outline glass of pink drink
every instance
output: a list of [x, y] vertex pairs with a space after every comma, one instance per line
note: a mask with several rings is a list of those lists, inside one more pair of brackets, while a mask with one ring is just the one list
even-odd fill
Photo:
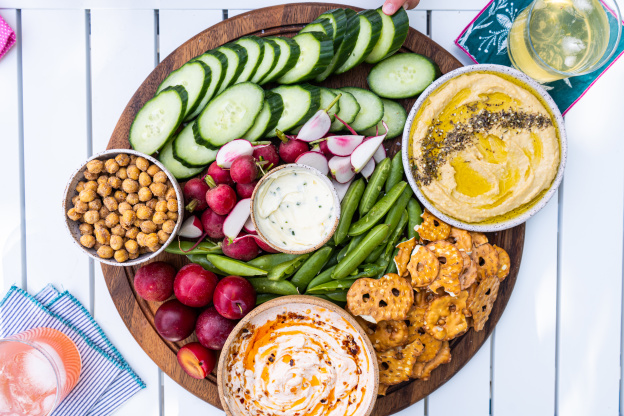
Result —
[[0, 340], [0, 416], [42, 416], [49, 415], [76, 385], [81, 371], [81, 361], [78, 349], [71, 339], [59, 331], [48, 328], [35, 328]]

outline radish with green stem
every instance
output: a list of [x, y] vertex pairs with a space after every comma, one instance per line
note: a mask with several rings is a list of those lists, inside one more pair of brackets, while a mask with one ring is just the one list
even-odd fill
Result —
[[368, 180], [374, 171], [376, 165], [375, 161], [372, 157], [369, 161], [360, 172], [364, 178]]
[[228, 237], [224, 238], [222, 248], [223, 254], [228, 257], [243, 261], [249, 261], [258, 256], [260, 250], [254, 237], [250, 235], [244, 235], [231, 240]]
[[242, 139], [238, 139], [227, 143], [221, 147], [217, 153], [216, 158], [217, 163], [221, 168], [228, 169], [231, 167], [233, 161], [237, 158], [241, 156], [246, 155], [251, 156], [254, 150], [253, 147], [249, 141]]
[[196, 215], [192, 215], [186, 219], [182, 225], [178, 234], [179, 237], [194, 239], [200, 237], [204, 232], [204, 230], [200, 219]]
[[337, 182], [342, 183], [346, 183], [352, 180], [355, 175], [355, 172], [353, 172], [351, 164], [350, 157], [333, 156], [328, 162], [328, 166], [333, 177]]
[[254, 146], [253, 157], [260, 162], [264, 161], [268, 162], [267, 165], [263, 166], [263, 169], [269, 170], [279, 165], [280, 159], [277, 150], [273, 144], [267, 144], [265, 145], [258, 145]]
[[232, 163], [230, 169], [230, 174], [233, 180], [238, 184], [247, 184], [255, 181], [258, 175], [258, 168], [256, 160], [252, 155], [243, 155], [236, 158]]
[[387, 154], [382, 144], [381, 147], [380, 145], [375, 153], [374, 152], [373, 158], [376, 164], [380, 163], [381, 161], [387, 157]]
[[326, 108], [318, 111], [303, 125], [297, 135], [297, 139], [306, 142], [311, 142], [319, 139], [329, 132], [332, 121], [328, 113], [328, 112], [339, 100], [342, 94], [338, 94]]
[[227, 216], [218, 214], [213, 211], [208, 207], [201, 215], [201, 220], [204, 231], [207, 236], [213, 239], [221, 239], [225, 237], [223, 230], [223, 225]]
[[247, 184], [243, 184], [239, 183], [236, 186], [236, 192], [239, 198], [243, 199], [246, 198], [251, 198], [252, 195], [256, 185], [257, 185], [258, 181], [257, 180]]
[[307, 143], [296, 139], [291, 136], [288, 136], [279, 130], [276, 130], [278, 137], [281, 141], [279, 148], [279, 155], [282, 160], [286, 163], [294, 163], [299, 155], [310, 150]]
[[[250, 234], [257, 234], [254, 223], [253, 222], [251, 216], [250, 216], [245, 223], [243, 227], [244, 230]], [[257, 241], [256, 241], [257, 243], [259, 242]]]
[[364, 136], [360, 135], [342, 135], [338, 136], [331, 136], [327, 138], [326, 142], [328, 150], [332, 155], [337, 156], [350, 156], [355, 149], [364, 141]]
[[351, 155], [351, 164], [355, 173], [359, 173], [369, 162], [382, 144], [387, 134], [387, 126], [384, 121], [383, 123], [386, 128], [386, 132], [385, 134], [369, 138], [362, 143], [355, 149]]
[[219, 167], [215, 160], [209, 167], [206, 173], [202, 177], [203, 181], [207, 175], [211, 176], [217, 185], [218, 184], [233, 185], [234, 183], [231, 178], [229, 170]]
[[250, 197], [239, 201], [229, 214], [226, 219], [223, 226], [224, 235], [232, 240], [238, 236], [247, 220], [250, 217], [251, 201]]
[[245, 236], [238, 238], [245, 238], [243, 237], [253, 238], [260, 249], [268, 253], [275, 254], [275, 253], [279, 253], [279, 251], [274, 249], [265, 241], [258, 235], [256, 235], [254, 227], [254, 232]]
[[220, 215], [227, 215], [234, 207], [237, 201], [236, 193], [234, 191], [230, 186], [222, 184], [218, 185], [217, 186], [211, 176], [207, 176], [205, 180], [210, 188], [205, 194], [205, 198], [208, 205], [214, 212]]
[[341, 123], [350, 131], [352, 135], [358, 135], [356, 131], [347, 123], [337, 116], [335, 116], [336, 120], [337, 120]]
[[309, 151], [302, 154], [296, 159], [296, 163], [299, 164], [308, 166], [317, 169], [321, 174], [326, 175], [329, 173], [329, 168], [327, 160], [325, 156], [321, 153]]
[[202, 211], [207, 208], [206, 196], [206, 192], [210, 189], [207, 183], [198, 178], [193, 178], [186, 182], [183, 189], [183, 194], [186, 205], [186, 209], [190, 212], [198, 211]]

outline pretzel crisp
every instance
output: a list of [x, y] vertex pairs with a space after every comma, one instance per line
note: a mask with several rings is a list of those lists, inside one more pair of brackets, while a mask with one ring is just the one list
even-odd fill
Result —
[[369, 322], [358, 316], [356, 316], [356, 320], [360, 324], [367, 334], [376, 351], [383, 351], [400, 346], [402, 346], [408, 343], [408, 325], [403, 321], [381, 321], [376, 324]]
[[481, 280], [491, 276], [496, 276], [499, 268], [499, 257], [497, 252], [492, 245], [487, 243], [474, 248], [471, 256], [476, 265], [478, 279]]
[[417, 362], [426, 362], [434, 359], [440, 349], [442, 345], [442, 341], [437, 340], [432, 336], [423, 329], [425, 328], [420, 328], [417, 332], [418, 336], [416, 339], [422, 343], [424, 348], [422, 352], [417, 359]]
[[426, 305], [421, 306], [414, 304], [408, 313], [407, 317], [405, 322], [406, 322], [408, 329], [408, 342], [412, 342], [419, 338], [419, 331], [424, 325], [424, 319], [426, 311]]
[[401, 243], [396, 246], [399, 250], [397, 255], [394, 259], [397, 269], [398, 275], [403, 277], [407, 276], [407, 267], [410, 260], [410, 256], [416, 245], [416, 239], [412, 238]]
[[465, 291], [462, 291], [459, 296], [455, 297], [449, 296], [444, 296], [434, 300], [428, 307], [425, 316], [425, 330], [436, 339], [442, 341], [449, 341], [464, 333], [468, 328], [466, 318], [463, 311], [466, 307], [466, 300], [469, 294]]
[[500, 281], [496, 275], [485, 278], [480, 281], [475, 292], [474, 298], [468, 307], [472, 315], [474, 330], [478, 332], [482, 330], [488, 318], [497, 297]]
[[376, 352], [379, 369], [379, 379], [380, 383], [388, 385], [394, 385], [409, 380], [414, 365], [418, 356], [422, 353], [423, 345], [417, 340], [403, 347], [398, 347], [382, 352]]
[[436, 256], [432, 251], [421, 245], [416, 245], [412, 253], [407, 269], [411, 278], [412, 287], [416, 288], [429, 286], [437, 277], [440, 269], [440, 264]]
[[477, 268], [475, 263], [468, 254], [461, 252], [464, 263], [462, 271], [459, 277], [461, 290], [464, 290], [472, 285], [476, 281], [477, 277]]
[[454, 227], [452, 227], [449, 237], [449, 241], [455, 244], [458, 249], [462, 252], [469, 254], [471, 253], [473, 247], [472, 244], [472, 238], [469, 232], [465, 230]]
[[427, 362], [418, 362], [414, 365], [411, 376], [414, 378], [419, 378], [425, 381], [429, 379], [432, 371], [441, 365], [449, 363], [451, 360], [451, 354], [449, 345], [448, 340], [442, 343], [441, 347], [435, 357], [431, 360]]
[[387, 391], [390, 386], [386, 384], [380, 383], [378, 387], [378, 395], [383, 396], [385, 396], [387, 392]]
[[379, 279], [367, 278], [362, 278], [355, 281], [347, 293], [347, 305], [349, 310], [355, 315], [366, 315], [370, 316], [377, 322], [388, 320], [404, 320], [413, 303], [413, 290], [410, 283], [405, 279], [394, 273], [389, 273]]
[[451, 226], [440, 220], [428, 211], [426, 209], [422, 215], [423, 221], [417, 228], [416, 230], [422, 240], [432, 241], [443, 240], [449, 237], [451, 230]]
[[486, 235], [482, 233], [478, 232], [469, 232], [470, 235], [472, 239], [472, 243], [473, 247], [477, 247], [484, 244], [488, 243], [488, 239]]
[[458, 296], [461, 290], [459, 278], [464, 263], [460, 252], [455, 246], [447, 241], [442, 240], [427, 244], [427, 248], [432, 251], [440, 263], [440, 270], [437, 278], [429, 287], [430, 291], [435, 291], [442, 286], [445, 291], [453, 296]]
[[493, 246], [496, 251], [498, 255], [499, 262], [498, 263], [498, 269], [496, 274], [501, 282], [509, 275], [510, 271], [510, 258], [507, 252], [503, 249], [495, 245]]

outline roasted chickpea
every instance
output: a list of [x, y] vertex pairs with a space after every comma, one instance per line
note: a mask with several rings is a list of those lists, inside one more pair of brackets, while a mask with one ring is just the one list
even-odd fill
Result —
[[127, 154], [121, 153], [115, 157], [115, 161], [117, 162], [119, 166], [127, 166], [130, 162], [130, 158]]
[[132, 207], [128, 202], [124, 201], [118, 205], [118, 209], [119, 213], [123, 215], [124, 212], [128, 210], [132, 210]]
[[136, 239], [137, 235], [140, 231], [139, 232], [139, 227], [133, 227], [129, 229], [128, 229], [125, 234], [125, 237], [131, 239]]
[[113, 250], [118, 250], [122, 248], [123, 247], [124, 241], [122, 237], [116, 235], [112, 235], [110, 238], [110, 245]]
[[134, 240], [131, 239], [131, 240], [126, 241], [124, 245], [125, 249], [130, 253], [137, 253], [139, 248], [138, 243]]
[[173, 233], [173, 231], [175, 227], [176, 222], [172, 220], [168, 220], [163, 223], [162, 228], [163, 231], [169, 234]]
[[165, 199], [168, 200], [172, 199], [176, 199], [177, 197], [176, 193], [175, 188], [171, 187], [170, 186], [165, 195]]
[[110, 196], [105, 198], [104, 197], [103, 202], [104, 206], [110, 210], [111, 211], [115, 211], [118, 209], [119, 205], [115, 198]]
[[125, 179], [122, 183], [122, 190], [128, 193], [135, 193], [139, 190], [139, 185], [137, 181], [129, 178]]
[[148, 234], [155, 233], [157, 230], [157, 226], [154, 222], [150, 220], [147, 220], [142, 222], [140, 227], [142, 232], [146, 234]]
[[151, 192], [156, 196], [163, 197], [166, 195], [167, 187], [167, 185], [160, 183], [151, 183], [150, 188]]
[[108, 259], [112, 257], [114, 253], [112, 248], [110, 246], [106, 245], [102, 245], [97, 251], [98, 256], [104, 259]]
[[96, 240], [94, 236], [90, 234], [86, 234], [81, 236], [80, 241], [81, 245], [88, 248], [93, 248], [96, 242]]
[[85, 170], [83, 174], [85, 178], [86, 179], [90, 181], [95, 181], [97, 178], [99, 174], [94, 173], [90, 172], [87, 170], [86, 172]]
[[95, 159], [90, 161], [89, 161], [86, 166], [87, 167], [87, 171], [94, 174], [98, 174], [101, 173], [105, 166], [103, 162], [99, 160]]
[[154, 211], [158, 202], [160, 202], [155, 198], [153, 198], [151, 199], [145, 203], [146, 206]]
[[141, 228], [140, 227], [142, 220], [141, 220], [137, 218], [133, 223], [133, 227], [137, 228]]
[[116, 202], [121, 203], [125, 201], [127, 197], [127, 193], [119, 190], [114, 193], [114, 198], [118, 201]]
[[122, 180], [119, 178], [115, 176], [110, 176], [112, 177], [109, 177], [107, 182], [109, 186], [110, 186], [114, 189], [118, 189], [120, 188], [122, 184]]
[[150, 233], [145, 236], [145, 246], [149, 248], [153, 247], [158, 245], [158, 237], [156, 233]]
[[94, 180], [90, 180], [84, 184], [84, 189], [90, 189], [94, 191], [96, 191], [98, 186], [98, 183]]
[[93, 245], [93, 249], [97, 250], [95, 251], [99, 250], [100, 247], [102, 247], [102, 245], [96, 241], [94, 247]]
[[101, 199], [98, 198], [90, 202], [89, 203], [88, 205], [90, 210], [100, 210], [102, 207], [102, 203]]
[[144, 220], [145, 220], [149, 219], [152, 215], [152, 210], [146, 206], [142, 206], [137, 209], [136, 214], [137, 218]]
[[80, 199], [79, 195], [74, 196], [71, 200], [72, 204], [75, 206], [80, 200]]
[[129, 259], [132, 260], [133, 260], [139, 257], [139, 255], [140, 255], [138, 251], [135, 253], [129, 253]]
[[143, 254], [150, 253], [150, 250], [145, 246], [141, 246], [139, 249], [139, 253], [140, 255]]
[[112, 228], [119, 224], [119, 216], [116, 212], [112, 212], [107, 215], [105, 219], [107, 227]]
[[118, 163], [113, 159], [108, 159], [105, 163], [105, 167], [106, 171], [110, 174], [114, 174], [118, 171], [120, 167]]
[[143, 247], [146, 246], [146, 234], [142, 232], [138, 232], [136, 238], [136, 240], [139, 246]]
[[151, 198], [152, 200], [152, 193], [149, 188], [145, 187], [143, 187], [139, 189], [138, 193], [138, 197], [141, 202], [145, 202], [150, 200]]
[[160, 225], [164, 224], [168, 219], [166, 213], [157, 211], [157, 212], [154, 213], [152, 220], [155, 224]]
[[122, 167], [115, 173], [116, 177], [122, 180], [124, 180], [128, 178], [127, 169], [128, 168]]
[[106, 224], [104, 219], [101, 218], [93, 224], [95, 230], [101, 229], [105, 229], [106, 228]]
[[93, 201], [97, 196], [96, 192], [90, 189], [82, 189], [84, 190], [79, 193], [80, 201], [87, 203]]
[[89, 210], [91, 211], [87, 211], [84, 215], [84, 221], [89, 224], [94, 224], [100, 219], [99, 212], [96, 210]]
[[74, 208], [76, 212], [80, 214], [84, 214], [88, 209], [88, 204], [85, 202], [79, 200], [74, 204]]
[[169, 211], [168, 213], [167, 211], [167, 215], [170, 220], [177, 221], [178, 219], [178, 214], [177, 212], [173, 212]]
[[112, 194], [112, 187], [107, 183], [103, 183], [98, 186], [97, 193], [102, 197], [106, 197]]
[[79, 225], [79, 230], [82, 235], [88, 235], [93, 233], [93, 226], [90, 224], [86, 223], [83, 223]]
[[134, 205], [138, 203], [139, 201], [139, 195], [136, 193], [131, 193], [127, 196], [126, 200], [129, 204]]
[[126, 232], [122, 226], [120, 225], [122, 224], [118, 224], [111, 229], [111, 234], [116, 235], [123, 237], [125, 236]]
[[135, 180], [138, 180], [140, 173], [140, 169], [135, 165], [131, 165], [127, 167], [127, 174], [128, 178]]
[[139, 183], [142, 187], [146, 187], [150, 185], [152, 183], [152, 179], [149, 174], [145, 172], [141, 172], [138, 179]]
[[111, 213], [109, 209], [104, 206], [102, 206], [98, 212], [99, 212], [100, 218], [105, 218]]
[[84, 189], [85, 183], [84, 181], [79, 181], [77, 185], [76, 186], [75, 190], [78, 192], [80, 192]]
[[140, 208], [145, 206], [145, 204], [143, 203], [138, 203], [136, 204], [132, 207], [135, 212]]
[[155, 211], [157, 212], [161, 212], [166, 213], [168, 209], [167, 206], [167, 202], [163, 200], [164, 201], [158, 201], [155, 207]]
[[153, 246], [149, 246], [147, 247], [148, 251], [153, 253], [159, 250], [162, 246], [160, 244], [156, 244]]
[[119, 250], [115, 251], [114, 256], [115, 260], [118, 262], [122, 263], [128, 260], [129, 258], [129, 253], [124, 249]]
[[166, 183], [168, 178], [167, 179], [167, 175], [163, 171], [159, 171], [153, 175], [153, 182], [160, 183]]
[[148, 169], [150, 164], [148, 160], [142, 157], [138, 157], [135, 163], [138, 169], [139, 169], [144, 172]]
[[127, 229], [131, 228], [136, 218], [136, 213], [132, 210], [126, 210], [122, 215], [122, 219], [121, 217], [120, 224], [126, 229]]
[[167, 202], [167, 207], [168, 211], [175, 212], [179, 211], [178, 210], [178, 204], [177, 199], [169, 199]]
[[157, 234], [159, 241], [160, 244], [165, 244], [169, 238], [170, 236], [171, 235], [167, 233], [162, 230], [158, 230]]
[[100, 229], [96, 229], [94, 235], [95, 233], [96, 240], [101, 244], [106, 245], [110, 243], [111, 236], [109, 231], [105, 228], [98, 228]]
[[[82, 217], [83, 216], [74, 209], [76, 208], [72, 208], [67, 211], [67, 216], [72, 220], [77, 221], [81, 219]], [[86, 213], [85, 214], [86, 216]]]
[[107, 175], [101, 175], [97, 178], [96, 182], [100, 185], [103, 183], [107, 183], [108, 177]]

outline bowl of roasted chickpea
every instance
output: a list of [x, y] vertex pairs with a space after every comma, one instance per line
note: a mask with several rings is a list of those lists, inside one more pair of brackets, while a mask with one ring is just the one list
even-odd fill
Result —
[[145, 262], [157, 256], [175, 237], [183, 219], [183, 197], [179, 184], [160, 162], [151, 157], [130, 149], [114, 149], [97, 154], [88, 159], [73, 175], [66, 188], [63, 209], [68, 231], [75, 243], [93, 259], [110, 265], [129, 266]]

